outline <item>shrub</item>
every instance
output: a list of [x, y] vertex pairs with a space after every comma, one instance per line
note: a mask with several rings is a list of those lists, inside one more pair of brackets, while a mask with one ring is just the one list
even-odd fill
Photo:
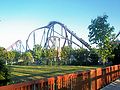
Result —
[[11, 75], [9, 67], [6, 65], [4, 65], [4, 62], [1, 58], [0, 61], [0, 86], [6, 85], [9, 84], [11, 77]]

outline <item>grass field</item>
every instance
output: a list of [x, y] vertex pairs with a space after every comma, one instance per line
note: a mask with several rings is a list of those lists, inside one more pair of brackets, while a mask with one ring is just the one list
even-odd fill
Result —
[[42, 78], [50, 77], [52, 76], [61, 75], [74, 72], [79, 71], [88, 70], [98, 68], [98, 66], [92, 66], [94, 67], [90, 66], [24, 66], [23, 66], [14, 65], [9, 67], [12, 67], [12, 83], [15, 83], [27, 81], [34, 80]]

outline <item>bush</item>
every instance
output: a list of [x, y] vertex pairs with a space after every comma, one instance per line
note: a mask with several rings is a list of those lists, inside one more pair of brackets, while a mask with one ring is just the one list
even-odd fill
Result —
[[4, 63], [2, 59], [0, 59], [0, 86], [6, 85], [9, 84], [11, 77], [11, 75], [9, 67], [8, 68], [5, 64], [4, 66]]
[[90, 53], [89, 58], [91, 62], [91, 65], [98, 65], [99, 56], [98, 55], [96, 51], [95, 50], [91, 50]]

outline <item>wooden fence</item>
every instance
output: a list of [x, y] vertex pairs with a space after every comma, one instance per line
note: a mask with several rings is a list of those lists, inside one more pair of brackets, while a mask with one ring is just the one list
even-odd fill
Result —
[[6, 86], [2, 86], [1, 85], [0, 90], [97, 90], [103, 87], [111, 82], [112, 82], [117, 79], [120, 78], [120, 65], [113, 65], [115, 66], [111, 66], [104, 68], [99, 68], [92, 70], [85, 71], [72, 73], [70, 74], [63, 75], [49, 78], [42, 79], [29, 82], [20, 83]]

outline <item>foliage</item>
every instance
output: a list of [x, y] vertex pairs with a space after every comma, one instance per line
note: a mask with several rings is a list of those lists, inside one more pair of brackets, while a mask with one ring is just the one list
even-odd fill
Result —
[[87, 49], [81, 48], [79, 49], [77, 49], [72, 52], [74, 53], [72, 53], [75, 58], [75, 60], [71, 62], [73, 63], [71, 64], [78, 65], [88, 65], [89, 63], [89, 51]]
[[50, 62], [50, 65], [54, 64], [52, 63], [56, 61], [57, 53], [58, 52], [54, 49], [48, 49], [47, 52], [47, 57], [49, 61], [48, 65]]
[[107, 20], [108, 16], [106, 15], [102, 15], [104, 16], [98, 16], [96, 19], [92, 20], [91, 21], [91, 25], [88, 26], [89, 32], [89, 36], [88, 34], [89, 40], [90, 42], [94, 44], [99, 44], [97, 45], [102, 46], [106, 43], [106, 39], [110, 39], [111, 35], [112, 31], [113, 33], [114, 27], [112, 26], [111, 28], [110, 25], [111, 24], [107, 23]]
[[20, 60], [21, 54], [21, 53], [16, 51], [12, 51], [15, 55], [15, 56], [13, 61], [17, 63], [18, 63], [19, 58]]
[[57, 58], [57, 50], [50, 48], [52, 49], [44, 49], [42, 50], [41, 59], [42, 57], [41, 61], [42, 63], [40, 64], [47, 65], [51, 65], [51, 66], [55, 64], [57, 61], [56, 56]]
[[33, 57], [31, 53], [29, 52], [24, 52], [21, 56], [22, 61], [23, 59], [23, 63], [24, 65], [28, 65], [32, 63], [33, 63]]
[[106, 15], [102, 15], [104, 16], [98, 16], [96, 19], [92, 20], [91, 21], [91, 25], [88, 26], [89, 32], [89, 36], [88, 34], [89, 40], [91, 43], [92, 44], [97, 44], [97, 45], [99, 48], [98, 52], [100, 57], [101, 57], [103, 64], [107, 61], [107, 58], [111, 55], [112, 51], [112, 47], [110, 43], [111, 42], [110, 39], [111, 41], [112, 32], [114, 31], [114, 27], [112, 26], [111, 28], [110, 25], [111, 24], [107, 23], [107, 20], [108, 16]]
[[66, 63], [66, 65], [71, 63], [69, 62], [71, 61], [69, 61], [72, 50], [72, 48], [68, 46], [66, 46], [62, 48], [61, 51], [61, 58], [64, 62], [65, 65]]
[[[112, 61], [115, 66], [115, 64], [120, 64], [120, 43], [117, 44], [117, 46], [114, 48], [113, 53], [115, 55], [113, 61]], [[120, 41], [119, 41], [120, 42]]]
[[8, 51], [7, 54], [7, 58], [8, 60], [7, 61], [11, 64], [12, 64], [15, 57], [15, 53], [12, 51]]
[[9, 81], [10, 83], [10, 74], [11, 76], [9, 68], [4, 64], [6, 60], [7, 56], [7, 52], [5, 48], [1, 47], [0, 48], [0, 87], [2, 85], [6, 85]]
[[99, 57], [97, 52], [98, 50], [94, 48], [93, 47], [90, 51], [89, 58], [92, 66], [93, 65], [97, 65], [98, 63]]
[[4, 47], [0, 47], [0, 59], [2, 59], [5, 63], [7, 59], [7, 51]]
[[0, 47], [0, 57], [4, 62], [4, 64], [5, 62], [7, 66], [7, 63], [12, 64], [14, 62], [18, 62], [18, 58], [19, 59], [21, 54], [19, 52], [15, 51], [7, 51], [4, 47]]
[[35, 61], [39, 61], [41, 57], [42, 51], [42, 46], [41, 46], [37, 44], [37, 45], [34, 46], [33, 51], [33, 56]]
[[5, 85], [9, 83], [11, 78], [10, 69], [5, 65], [4, 64], [3, 60], [0, 59], [0, 86]]

